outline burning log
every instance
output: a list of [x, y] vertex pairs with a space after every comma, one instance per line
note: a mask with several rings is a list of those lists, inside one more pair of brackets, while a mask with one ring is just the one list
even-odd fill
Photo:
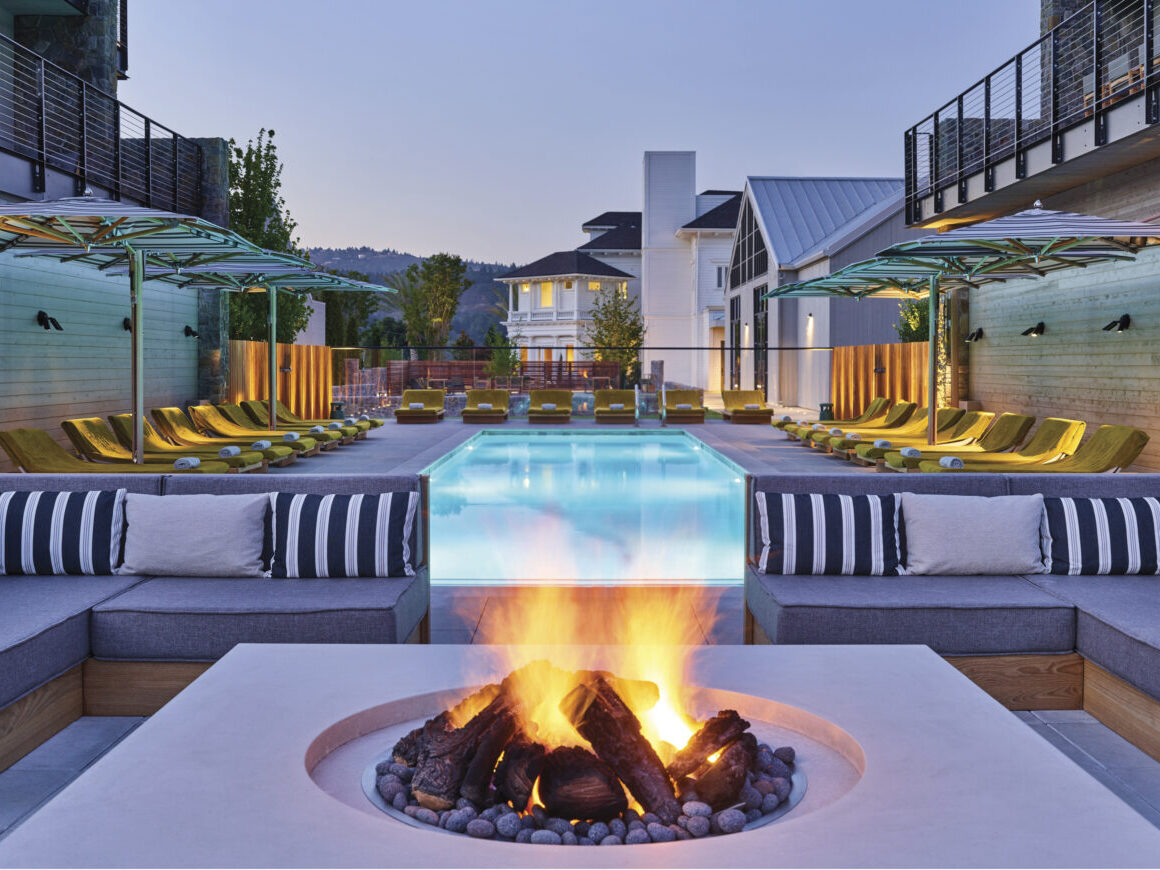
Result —
[[746, 777], [756, 760], [757, 742], [753, 734], [746, 732], [723, 751], [718, 759], [696, 778], [696, 790], [701, 799], [715, 810], [726, 808], [735, 802], [746, 781]]
[[719, 750], [738, 739], [750, 726], [749, 722], [741, 718], [735, 710], [723, 710], [706, 722], [676, 755], [668, 768], [668, 772], [675, 782], [707, 765], [709, 757]]
[[640, 722], [607, 680], [598, 675], [591, 680], [576, 687], [561, 701], [560, 708], [564, 715], [590, 744], [598, 757], [607, 763], [645, 810], [654, 813], [666, 825], [674, 823], [681, 812], [670, 778], [655, 750], [641, 732]]
[[435, 735], [443, 734], [451, 730], [449, 713], [445, 711], [430, 719], [422, 726], [411, 731], [397, 742], [392, 751], [395, 762], [414, 767], [423, 749]]
[[562, 747], [554, 750], [545, 757], [539, 783], [539, 797], [550, 816], [566, 819], [606, 821], [627, 810], [627, 800], [621, 783], [612, 769], [589, 751], [576, 747]]
[[[503, 729], [505, 720], [514, 719], [509, 700], [502, 693], [461, 728], [434, 734], [421, 745], [412, 783], [413, 794], [422, 806], [436, 811], [452, 808], [460, 795], [460, 790], [475, 755], [493, 729]], [[496, 758], [502, 748], [494, 753]]]
[[460, 795], [479, 806], [483, 806], [491, 802], [491, 783], [498, 759], [516, 731], [518, 724], [514, 711], [509, 707], [500, 712], [480, 742], [467, 767], [460, 789]]
[[495, 771], [494, 778], [498, 799], [505, 801], [509, 801], [517, 811], [522, 811], [528, 806], [536, 780], [540, 775], [546, 751], [543, 745], [531, 742], [522, 732], [511, 739], [505, 748], [501, 759]]

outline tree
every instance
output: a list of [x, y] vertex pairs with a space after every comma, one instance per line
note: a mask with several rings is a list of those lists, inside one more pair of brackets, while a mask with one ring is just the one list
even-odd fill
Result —
[[[324, 290], [314, 294], [318, 301], [325, 304], [326, 336], [326, 344], [333, 347], [354, 346], [360, 344], [360, 336], [370, 317], [379, 307], [380, 301], [377, 294], [370, 291], [354, 291]], [[332, 271], [333, 274], [359, 281], [370, 282], [369, 276], [364, 273], [352, 270], [350, 271]]]
[[[405, 344], [415, 347], [430, 347], [433, 343], [430, 323], [427, 311], [427, 303], [418, 268], [414, 263], [405, 271], [388, 276], [388, 284], [398, 292], [385, 300], [384, 305], [399, 313], [404, 327]], [[427, 359], [427, 352], [423, 351], [421, 356]]]
[[645, 337], [645, 325], [635, 301], [620, 293], [618, 289], [610, 286], [598, 292], [588, 316], [591, 323], [584, 328], [584, 341], [593, 348], [593, 359], [612, 361], [620, 363], [622, 375], [630, 385], [639, 381], [639, 352]]
[[360, 337], [361, 345], [369, 347], [403, 347], [406, 343], [406, 328], [402, 321], [390, 316], [385, 316], [364, 329]]
[[456, 360], [471, 360], [474, 356], [473, 352], [474, 342], [469, 335], [465, 331], [461, 330], [459, 335], [453, 343], [452, 358]]
[[488, 331], [483, 342], [490, 349], [488, 362], [484, 366], [485, 375], [492, 378], [508, 378], [515, 372], [519, 364], [518, 340], [520, 336], [517, 332], [506, 337], [497, 325], [493, 325]]
[[[452, 319], [457, 311], [461, 295], [472, 283], [466, 276], [466, 265], [459, 256], [443, 253], [438, 253], [426, 259], [417, 268], [420, 281], [426, 300], [426, 310], [433, 345], [442, 346], [447, 343]], [[417, 267], [412, 266], [408, 271]]]
[[902, 301], [899, 306], [899, 322], [894, 326], [901, 343], [928, 341], [929, 337], [929, 299], [924, 299]]
[[[261, 247], [274, 251], [306, 256], [294, 235], [297, 225], [290, 215], [280, 191], [282, 166], [273, 141], [274, 131], [262, 128], [256, 140], [250, 139], [243, 150], [232, 138], [229, 142], [229, 200], [230, 228]], [[234, 294], [230, 294], [230, 335], [232, 339], [263, 341], [267, 338], [267, 316], [269, 303], [266, 294]], [[279, 342], [291, 342], [308, 324], [312, 311], [305, 296], [279, 290], [277, 336]]]

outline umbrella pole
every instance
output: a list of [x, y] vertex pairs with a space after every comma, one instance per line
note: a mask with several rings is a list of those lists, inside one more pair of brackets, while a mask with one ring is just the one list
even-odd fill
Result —
[[928, 317], [928, 419], [927, 431], [928, 445], [936, 444], [938, 393], [938, 354], [939, 284], [937, 275], [931, 275], [929, 280]]
[[144, 255], [141, 251], [129, 248], [130, 300], [131, 388], [132, 392], [132, 459], [135, 464], [143, 464], [144, 420], [143, 311], [143, 299]]
[[267, 287], [268, 301], [268, 378], [269, 382], [268, 399], [268, 426], [271, 431], [277, 431], [278, 379], [277, 344], [277, 287], [272, 285]]

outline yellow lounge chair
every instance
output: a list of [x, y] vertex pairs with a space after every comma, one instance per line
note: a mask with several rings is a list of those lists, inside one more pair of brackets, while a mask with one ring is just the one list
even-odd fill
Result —
[[[898, 402], [892, 406], [880, 424], [859, 427], [859, 433], [876, 434], [886, 432], [896, 432], [902, 429], [909, 421], [917, 410], [917, 404], [913, 402]], [[808, 446], [825, 449], [829, 447], [828, 440], [834, 436], [830, 434], [829, 428], [820, 428], [812, 431], [801, 440]], [[821, 426], [825, 424], [814, 424]]]
[[[541, 389], [529, 391], [528, 423], [565, 424], [570, 422], [572, 406], [572, 391], [566, 390]], [[555, 407], [544, 408], [547, 404]]]
[[[144, 420], [144, 446], [146, 458], [153, 457], [158, 461], [185, 456], [195, 456], [204, 461], [223, 461], [238, 472], [266, 472], [268, 464], [266, 458], [259, 452], [249, 449], [242, 450], [237, 456], [223, 457], [218, 452], [221, 448], [191, 448], [170, 443], [164, 440], [148, 420]], [[132, 416], [128, 414], [115, 414], [108, 418], [111, 430], [119, 443], [129, 451], [132, 447]]]
[[[828, 443], [833, 454], [852, 460], [858, 459], [857, 448], [872, 445], [874, 440], [883, 438], [902, 445], [921, 443], [925, 444], [928, 430], [928, 413], [926, 408], [920, 408], [910, 418], [904, 426], [888, 432], [868, 430], [864, 437], [860, 431], [851, 430], [845, 435], [830, 438]], [[936, 441], [940, 437], [947, 438], [965, 412], [960, 408], [939, 408], [936, 415]], [[858, 439], [850, 439], [847, 435], [859, 435]], [[868, 464], [875, 464], [872, 460]]]
[[[439, 388], [431, 390], [405, 390], [401, 398], [400, 407], [395, 410], [394, 415], [397, 423], [404, 424], [436, 423], [443, 419], [444, 413], [445, 392]], [[413, 404], [422, 406], [412, 408]]]
[[[216, 451], [225, 446], [236, 446], [245, 451], [252, 450], [253, 439], [232, 439], [208, 436], [197, 431], [179, 407], [153, 409], [152, 414], [157, 428], [164, 437], [175, 444], [200, 449], [211, 449]], [[281, 467], [287, 466], [297, 461], [297, 450], [279, 440], [269, 447], [258, 451], [270, 465]]]
[[[847, 458], [859, 464], [873, 467], [888, 451], [899, 449], [903, 446], [925, 446], [927, 442], [927, 427], [923, 425], [905, 434], [895, 433], [877, 435], [870, 433], [859, 443], [851, 447], [847, 452]], [[952, 442], [960, 429], [965, 412], [958, 408], [939, 408], [936, 418], [936, 442]], [[874, 441], [884, 439], [891, 443], [890, 447], [873, 447]], [[980, 432], [986, 430], [984, 425]]]
[[[985, 433], [996, 416], [993, 412], [969, 411], [962, 416], [943, 443], [947, 446], [952, 446], [973, 443]], [[920, 440], [916, 439], [916, 443], [910, 445], [892, 446], [880, 457], [875, 458], [881, 470], [890, 470], [901, 471], [905, 470], [899, 453], [901, 446], [930, 447], [924, 443], [925, 439]], [[891, 461], [897, 461], [898, 467], [890, 466]]]
[[989, 428], [975, 440], [964, 443], [928, 446], [916, 445], [922, 454], [917, 457], [904, 456], [898, 451], [891, 450], [885, 457], [887, 466], [892, 470], [917, 470], [919, 462], [923, 460], [932, 460], [936, 462], [943, 456], [956, 455], [965, 458], [970, 455], [1013, 451], [1022, 442], [1035, 422], [1035, 416], [1004, 413], [997, 417]]
[[196, 405], [187, 407], [189, 417], [195, 426], [206, 433], [237, 440], [247, 440], [247, 444], [259, 440], [265, 440], [291, 447], [300, 458], [319, 454], [320, 446], [312, 437], [300, 436], [297, 440], [284, 437], [292, 433], [253, 429], [236, 425], [221, 413], [214, 405]]
[[[810, 440], [814, 442], [811, 446], [822, 446], [829, 451], [841, 450], [840, 455], [845, 457], [847, 443], [852, 450], [853, 445], [861, 443], [861, 439], [850, 439], [840, 427], [833, 427], [823, 432], [814, 432], [821, 437], [816, 438], [811, 433]], [[914, 410], [902, 425], [889, 429], [891, 434], [902, 435], [910, 435], [926, 430], [928, 411], [927, 407], [923, 406]], [[887, 437], [878, 435], [881, 429], [874, 427], [860, 427], [860, 430], [849, 429], [851, 433], [861, 435], [863, 430], [867, 433], [865, 437]], [[833, 434], [833, 428], [839, 429], [840, 434]]]
[[1085, 422], [1058, 418], [1047, 418], [1040, 426], [1034, 435], [1021, 450], [1014, 452], [982, 454], [960, 457], [966, 466], [961, 470], [941, 466], [937, 460], [921, 460], [918, 465], [918, 470], [926, 472], [979, 471], [1002, 472], [1007, 466], [1051, 463], [1075, 453], [1080, 444], [1085, 430]]
[[[701, 390], [670, 390], [666, 389], [664, 393], [663, 414], [663, 424], [697, 424], [705, 422], [706, 410], [703, 405]], [[689, 407], [679, 407], [685, 405]]]
[[[75, 418], [62, 421], [61, 428], [82, 457], [92, 462], [118, 464], [134, 462], [132, 451], [121, 444], [104, 420], [97, 418]], [[171, 463], [183, 457], [196, 458], [199, 463], [207, 465], [214, 463], [225, 466], [225, 473], [237, 473], [239, 469], [236, 465], [219, 456], [201, 456], [188, 452], [179, 452], [175, 455], [159, 454], [146, 450], [142, 456], [147, 463]], [[258, 467], [264, 467], [260, 461]]]
[[[282, 401], [278, 399], [278, 419], [291, 424], [323, 424], [333, 421], [320, 419], [312, 420], [306, 420], [293, 413]], [[355, 426], [361, 429], [379, 428], [385, 424], [385, 420], [380, 418], [372, 418], [366, 415], [355, 416], [346, 415], [356, 420]], [[265, 400], [259, 400], [257, 404], [266, 405]]]
[[177, 473], [227, 473], [230, 467], [223, 462], [206, 462], [193, 469], [177, 469], [170, 463], [122, 464], [88, 462], [75, 457], [58, 445], [45, 431], [40, 429], [23, 428], [4, 431], [0, 431], [0, 445], [18, 467], [28, 473], [84, 473], [107, 474], [136, 473], [162, 474]]
[[769, 424], [772, 419], [772, 409], [767, 406], [763, 392], [759, 390], [726, 390], [721, 393], [724, 407], [722, 416], [733, 424]]
[[858, 425], [866, 425], [878, 418], [883, 417], [893, 401], [887, 397], [876, 397], [868, 404], [863, 413], [856, 417], [851, 419], [827, 421], [813, 420], [798, 421], [793, 419], [781, 419], [773, 421], [773, 427], [784, 430], [797, 427], [802, 422], [811, 425], [815, 423], [826, 423], [832, 426], [851, 428]]
[[[283, 404], [279, 402], [277, 416], [277, 431], [307, 431], [319, 425], [324, 431], [339, 432], [343, 435], [343, 442], [348, 443], [353, 440], [366, 437], [365, 432], [370, 429], [370, 424], [364, 421], [360, 426], [346, 423], [340, 420], [313, 420], [309, 421], [290, 417], [282, 412]], [[268, 402], [264, 400], [246, 400], [238, 403], [251, 423], [263, 427], [268, 426]]]
[[268, 430], [265, 423], [255, 423], [245, 411], [237, 403], [222, 403], [214, 406], [225, 419], [244, 430], [281, 433], [294, 432], [303, 437], [308, 437], [312, 439], [324, 450], [333, 449], [343, 444], [352, 442], [354, 438], [349, 438], [340, 431], [323, 428], [321, 432], [311, 431], [312, 427], [286, 427], [280, 426], [273, 430]]
[[873, 427], [878, 429], [884, 425], [893, 406], [891, 400], [885, 400], [885, 404], [880, 404], [874, 415], [855, 423], [847, 424], [842, 421], [804, 421], [804, 425], [798, 422], [786, 424], [783, 430], [791, 440], [809, 440], [810, 436], [816, 431], [813, 427], [817, 425], [825, 425], [828, 432], [829, 428], [839, 427], [860, 430]]
[[[507, 422], [510, 404], [510, 395], [507, 390], [497, 389], [471, 389], [466, 391], [466, 403], [462, 413], [463, 422], [492, 424]], [[482, 404], [490, 407], [481, 408]]]
[[[594, 391], [594, 411], [596, 422], [602, 424], [636, 424], [636, 396], [634, 390], [599, 389]], [[617, 409], [611, 408], [615, 404], [622, 405]]]
[[[995, 468], [1003, 473], [1100, 473], [1117, 472], [1129, 466], [1138, 456], [1150, 439], [1148, 434], [1136, 428], [1118, 425], [1103, 425], [1071, 455], [1051, 462], [1010, 463]], [[993, 470], [989, 468], [971, 467], [970, 471]]]

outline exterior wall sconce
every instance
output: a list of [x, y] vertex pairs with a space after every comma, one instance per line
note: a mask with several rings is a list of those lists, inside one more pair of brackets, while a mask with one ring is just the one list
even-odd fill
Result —
[[1114, 331], [1120, 334], [1130, 327], [1131, 323], [1130, 315], [1125, 313], [1117, 319], [1112, 321], [1102, 328], [1102, 331]]
[[968, 343], [973, 343], [979, 341], [984, 335], [984, 331], [980, 326], [966, 335], [965, 340]]
[[1029, 337], [1038, 337], [1044, 334], [1046, 330], [1044, 322], [1040, 321], [1032, 327], [1025, 330], [1021, 333], [1022, 336]]
[[184, 336], [188, 337], [192, 337], [196, 338], [199, 337], [199, 333], [189, 325], [185, 325], [183, 332]]
[[129, 317], [125, 317], [122, 321], [122, 327], [124, 331], [131, 332], [132, 330], [132, 322]]
[[46, 311], [40, 310], [36, 316], [36, 323], [41, 326], [46, 330], [54, 329], [58, 331], [63, 331], [62, 327], [56, 318], [49, 316]]

